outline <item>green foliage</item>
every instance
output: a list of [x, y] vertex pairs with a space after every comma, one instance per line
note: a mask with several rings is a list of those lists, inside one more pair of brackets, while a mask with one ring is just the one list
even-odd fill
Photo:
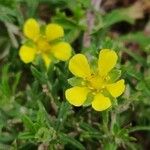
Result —
[[[11, 75], [11, 79], [9, 73], [9, 71], [8, 73], [10, 66], [11, 65], [5, 65], [2, 70], [1, 76], [0, 89], [0, 100], [1, 98], [0, 102], [1, 106], [3, 106], [7, 105], [8, 108], [8, 104], [14, 103], [13, 102], [14, 100], [17, 95], [16, 96], [16, 92], [19, 81], [21, 75], [19, 71], [18, 73], [14, 75], [14, 74]], [[11, 86], [10, 88], [10, 84], [11, 82]]]
[[130, 33], [126, 35], [121, 36], [120, 39], [124, 41], [133, 42], [135, 42], [139, 44], [143, 51], [145, 51], [149, 52], [150, 51], [149, 46], [150, 48], [150, 37], [146, 35], [142, 32], [138, 32], [134, 33]]
[[[141, 17], [141, 9], [135, 4], [124, 7], [114, 6], [117, 8], [105, 12], [106, 6], [102, 3], [99, 9], [92, 4], [90, 0], [0, 0], [0, 26], [1, 30], [0, 41], [0, 150], [28, 150], [33, 149], [53, 150], [57, 149], [86, 150], [100, 149], [109, 150], [125, 149], [137, 150], [149, 148], [150, 126], [150, 103], [149, 99], [150, 95], [150, 50], [149, 23], [146, 16]], [[108, 76], [113, 80], [109, 83], [117, 81], [120, 77], [125, 79], [126, 87], [125, 93], [116, 100], [113, 101], [113, 106], [109, 109], [103, 112], [96, 112], [90, 107], [94, 95], [89, 93], [83, 107], [73, 107], [66, 101], [65, 94], [65, 90], [71, 86], [82, 86], [85, 84], [83, 79], [76, 77], [71, 78], [71, 74], [68, 69], [68, 62], [56, 62], [47, 69], [44, 65], [43, 59], [39, 58], [35, 64], [23, 64], [18, 55], [18, 51], [22, 41], [24, 42], [22, 32], [24, 21], [30, 17], [38, 19], [41, 23], [50, 22], [54, 22], [59, 24], [64, 27], [65, 33], [64, 40], [70, 42], [74, 50], [73, 54], [78, 53], [82, 53], [86, 55], [89, 60], [91, 67], [94, 71], [97, 67], [97, 60], [100, 49], [107, 48], [115, 50], [118, 55], [117, 69], [113, 69]], [[94, 22], [87, 23], [88, 15], [94, 19]], [[87, 38], [90, 42], [89, 46], [86, 46]], [[127, 32], [124, 33], [124, 28], [127, 28]], [[118, 30], [118, 25], [122, 26]]]

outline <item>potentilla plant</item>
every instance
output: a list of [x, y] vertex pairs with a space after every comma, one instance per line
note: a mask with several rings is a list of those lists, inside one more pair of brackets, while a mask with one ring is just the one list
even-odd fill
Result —
[[[68, 81], [72, 87], [66, 90], [64, 93], [66, 99], [63, 102], [58, 99], [58, 93], [53, 94], [54, 86], [54, 81], [57, 77], [62, 80], [66, 84], [60, 84], [62, 89], [66, 89], [67, 81], [63, 78], [67, 79], [69, 75], [64, 73], [62, 77], [60, 73], [52, 79], [49, 80], [47, 73], [45, 78], [45, 71], [43, 74], [42, 70], [38, 70], [38, 68], [31, 68], [33, 75], [39, 80], [40, 78], [40, 84], [43, 86], [44, 83], [46, 89], [46, 93], [50, 98], [51, 102], [50, 102], [48, 107], [52, 107], [55, 111], [56, 114], [62, 112], [67, 113], [67, 110], [69, 110], [70, 104], [77, 107], [82, 106], [86, 107], [91, 105], [95, 111], [104, 111], [107, 115], [101, 118], [108, 118], [108, 112], [107, 110], [111, 108], [113, 104], [117, 102], [117, 98], [125, 91], [125, 83], [124, 79], [119, 79], [121, 75], [121, 71], [116, 67], [118, 56], [114, 50], [110, 49], [101, 49], [99, 53], [99, 57], [95, 63], [91, 63], [83, 53], [75, 54], [71, 59], [72, 50], [71, 45], [63, 40], [64, 32], [63, 28], [59, 25], [54, 23], [50, 23], [46, 25], [39, 24], [35, 19], [31, 18], [24, 22], [23, 33], [26, 39], [24, 43], [20, 48], [19, 53], [20, 59], [25, 63], [36, 62], [40, 56], [42, 58], [48, 70], [50, 64], [60, 61], [69, 61], [68, 65], [68, 69], [75, 77], [68, 79]], [[63, 133], [60, 137], [56, 134], [59, 132], [59, 118], [55, 118], [50, 126], [44, 123], [31, 133], [33, 139], [48, 144], [53, 140], [57, 143], [57, 140], [60, 140]], [[103, 121], [103, 126], [107, 127], [107, 131], [103, 131], [110, 140], [113, 134], [108, 134], [109, 129], [107, 121]], [[32, 127], [31, 128], [35, 129], [35, 124], [26, 116], [32, 123]], [[48, 135], [55, 132], [54, 138]], [[56, 99], [58, 100], [61, 105], [57, 106]], [[56, 71], [53, 68], [50, 73], [52, 74]], [[20, 138], [24, 138], [24, 134], [20, 134]], [[39, 119], [33, 121], [38, 123]], [[63, 110], [63, 106], [68, 107]], [[40, 116], [42, 120], [43, 117]], [[55, 123], [57, 124], [55, 127]]]
[[[92, 105], [93, 109], [97, 111], [102, 111], [107, 109], [111, 107], [114, 100], [124, 92], [125, 88], [125, 84], [123, 79], [116, 81], [119, 77], [114, 78], [119, 71], [115, 67], [118, 57], [115, 51], [110, 49], [102, 49], [99, 54], [98, 60], [94, 67], [90, 65], [85, 55], [81, 54], [77, 54], [72, 57], [69, 62], [69, 69], [71, 73], [75, 75], [75, 78], [69, 80], [74, 87], [66, 90], [65, 95], [69, 103], [75, 106], [87, 106]], [[25, 22], [23, 30], [24, 35], [27, 39], [25, 43], [21, 47], [19, 51], [19, 55], [21, 59], [24, 63], [29, 63], [34, 61], [39, 54], [44, 61], [47, 69], [54, 59], [54, 58], [59, 60], [66, 61], [71, 57], [71, 53], [72, 49], [69, 43], [65, 42], [61, 39], [64, 35], [64, 31], [62, 27], [57, 24], [51, 23], [47, 25], [40, 25], [35, 19], [31, 18]]]
[[130, 150], [135, 150], [148, 149], [150, 146], [150, 87], [150, 42], [149, 31], [150, 23], [148, 18], [149, 6], [148, 0], [138, 0], [132, 3], [128, 0], [127, 2], [121, 1], [118, 6], [118, 1], [100, 0], [0, 0], [0, 27], [1, 31], [0, 38], [0, 150], [70, 150], [115, 150], [119, 149]]

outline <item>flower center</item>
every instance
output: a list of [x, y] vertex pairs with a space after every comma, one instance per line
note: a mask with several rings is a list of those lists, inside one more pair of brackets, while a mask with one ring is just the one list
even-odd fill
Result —
[[50, 49], [50, 45], [46, 39], [47, 38], [41, 37], [37, 40], [36, 44], [37, 42], [37, 48], [39, 52], [48, 52]]
[[96, 91], [98, 91], [104, 89], [106, 85], [108, 80], [109, 80], [109, 77], [102, 77], [99, 75], [93, 75], [93, 74], [88, 78], [87, 79], [87, 85], [89, 88], [90, 89]]

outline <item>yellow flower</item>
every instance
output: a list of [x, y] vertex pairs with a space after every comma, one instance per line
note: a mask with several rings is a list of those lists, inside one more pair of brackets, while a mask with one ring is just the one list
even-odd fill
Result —
[[[24, 25], [23, 32], [25, 36], [30, 42], [29, 44], [26, 43], [20, 47], [19, 54], [19, 55], [21, 59], [24, 63], [28, 63], [33, 62], [37, 55], [41, 55], [44, 61], [47, 68], [52, 61], [51, 58], [53, 57], [59, 60], [65, 61], [69, 59], [70, 58], [72, 49], [69, 43], [62, 41], [60, 41], [59, 39], [63, 37], [64, 36], [64, 32], [63, 28], [59, 25], [57, 24], [51, 23], [45, 26], [40, 26], [40, 25], [35, 19], [31, 18], [27, 20]], [[59, 40], [58, 42], [55, 40]]]
[[125, 88], [124, 80], [122, 79], [117, 81], [113, 81], [110, 74], [117, 62], [118, 57], [114, 50], [107, 49], [102, 49], [99, 54], [99, 58], [97, 64], [97, 69], [92, 70], [92, 69], [89, 64], [87, 58], [82, 54], [77, 54], [70, 59], [69, 64], [69, 69], [73, 75], [74, 74], [77, 78], [81, 79], [81, 85], [77, 85], [73, 87], [66, 90], [65, 94], [66, 98], [69, 102], [71, 104], [75, 106], [80, 106], [84, 105], [88, 98], [89, 94], [93, 95], [92, 96], [91, 104], [93, 108], [97, 111], [102, 111], [108, 109], [112, 104], [112, 97], [116, 98], [122, 94], [124, 92]]

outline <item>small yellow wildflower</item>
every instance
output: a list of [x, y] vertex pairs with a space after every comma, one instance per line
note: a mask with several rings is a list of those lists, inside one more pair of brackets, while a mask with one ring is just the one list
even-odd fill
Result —
[[25, 36], [30, 42], [30, 44], [25, 43], [25, 44], [21, 46], [19, 51], [19, 55], [21, 59], [24, 63], [28, 63], [33, 62], [37, 55], [41, 55], [47, 67], [49, 66], [49, 65], [52, 61], [50, 56], [52, 56], [59, 60], [65, 61], [69, 59], [71, 55], [71, 49], [72, 49], [69, 43], [62, 41], [56, 41], [64, 36], [64, 32], [63, 28], [59, 25], [57, 24], [51, 23], [43, 27], [44, 26], [40, 26], [40, 25], [35, 19], [31, 18], [27, 20], [24, 25], [23, 32]]
[[99, 54], [99, 57], [97, 66], [98, 66], [96, 70], [92, 70], [89, 65], [87, 58], [82, 54], [77, 54], [70, 59], [69, 64], [69, 69], [76, 77], [84, 79], [82, 80], [82, 85], [78, 85], [66, 90], [65, 94], [66, 98], [69, 102], [70, 103], [75, 106], [83, 106], [87, 99], [89, 94], [92, 94], [93, 98], [91, 102], [93, 108], [97, 111], [102, 111], [107, 109], [112, 105], [110, 96], [111, 97], [117, 98], [119, 96], [124, 92], [125, 88], [124, 80], [122, 79], [114, 83], [111, 81], [111, 77], [109, 74], [115, 66], [117, 62], [118, 57], [114, 50], [107, 49], [102, 49]]

